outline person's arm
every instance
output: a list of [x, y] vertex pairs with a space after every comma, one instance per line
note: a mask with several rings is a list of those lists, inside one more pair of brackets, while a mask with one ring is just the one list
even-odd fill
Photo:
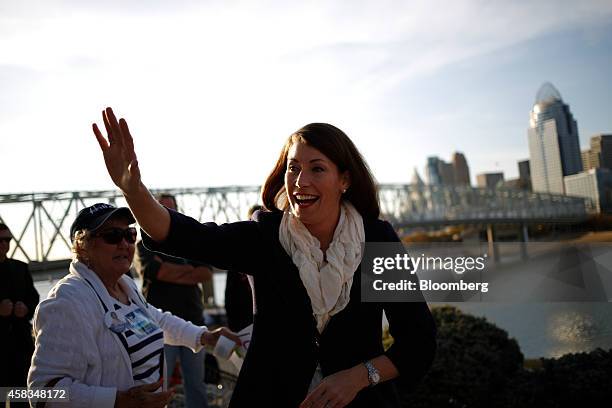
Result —
[[[94, 134], [102, 151], [108, 172], [113, 182], [122, 192], [136, 220], [144, 232], [143, 239], [147, 248], [175, 256], [203, 262], [226, 270], [236, 268], [246, 273], [254, 271], [253, 261], [260, 258], [257, 253], [261, 245], [261, 240], [256, 227], [252, 226], [247, 229], [232, 225], [237, 223], [225, 224], [221, 226], [212, 223], [204, 224], [171, 210], [167, 209], [157, 202], [150, 192], [142, 182], [133, 140], [125, 120], [117, 120], [111, 108], [106, 108], [102, 115], [107, 134], [108, 141], [103, 135], [96, 124], [92, 125]], [[241, 251], [238, 257], [236, 251]]]
[[[203, 346], [208, 345], [214, 347], [219, 337], [222, 335], [233, 340], [239, 345], [241, 344], [240, 337], [235, 333], [224, 327], [219, 328], [211, 331], [205, 326], [198, 326], [188, 321], [173, 315], [169, 312], [165, 312], [148, 304], [147, 310], [149, 314], [162, 330], [164, 334], [164, 344], [188, 347], [194, 352], [199, 352]], [[138, 290], [134, 286], [132, 290]]]
[[[305, 408], [344, 407], [354, 400], [358, 392], [369, 386], [368, 371], [364, 364], [359, 364], [351, 368], [337, 372], [324, 378], [322, 382], [309, 393], [304, 401], [300, 404], [300, 408]], [[392, 361], [384, 354], [370, 360], [370, 361], [378, 371], [380, 376], [380, 382], [388, 381], [397, 377], [399, 373]]]
[[158, 242], [164, 241], [170, 228], [170, 219], [167, 209], [159, 204], [141, 180], [141, 176], [132, 138], [127, 123], [124, 119], [117, 120], [111, 108], [106, 108], [102, 113], [104, 125], [106, 129], [108, 140], [104, 137], [96, 124], [92, 125], [93, 131], [102, 151], [108, 172], [113, 182], [122, 192], [136, 220], [142, 229], [153, 239]]
[[235, 222], [218, 225], [212, 222], [202, 223], [192, 218], [170, 209], [171, 225], [168, 235], [163, 243], [156, 242], [144, 232], [142, 238], [144, 246], [151, 251], [167, 254], [172, 256], [206, 264], [225, 270], [239, 270], [244, 273], [253, 275], [255, 271], [265, 267], [266, 258], [262, 256], [269, 250], [256, 221], [245, 221]]
[[69, 299], [57, 298], [52, 298], [44, 301], [40, 304], [34, 316], [33, 327], [35, 338], [36, 347], [28, 377], [28, 387], [44, 387], [51, 383], [56, 387], [68, 388], [71, 401], [59, 403], [47, 402], [45, 407], [87, 407], [92, 406], [108, 408], [113, 408], [117, 389], [113, 387], [94, 386], [85, 384], [85, 380], [89, 362], [89, 354], [98, 352], [96, 347], [95, 330], [90, 319], [83, 314], [83, 310]]
[[156, 254], [144, 247], [141, 240], [137, 245], [137, 249], [135, 259], [135, 266], [139, 273], [145, 280], [154, 281], [161, 281], [178, 284], [193, 285], [209, 280], [212, 276], [212, 272], [209, 266], [197, 266], [189, 264], [184, 259], [176, 258], [176, 262], [166, 261]]
[[187, 285], [193, 285], [210, 280], [212, 276], [212, 271], [210, 267], [206, 266], [195, 266], [188, 264], [177, 264], [169, 262], [162, 262], [157, 275], [157, 280], [173, 283]]

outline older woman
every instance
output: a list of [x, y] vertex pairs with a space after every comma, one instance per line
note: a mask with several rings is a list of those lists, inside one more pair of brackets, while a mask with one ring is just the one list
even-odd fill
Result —
[[[94, 123], [93, 130], [102, 150], [108, 171], [113, 181], [123, 192], [133, 213], [146, 234], [143, 238], [147, 247], [174, 255], [201, 260], [223, 269], [237, 270], [254, 276], [257, 309], [250, 347], [242, 368], [230, 407], [268, 406], [291, 407], [400, 407], [393, 379], [401, 375], [407, 384], [413, 384], [424, 375], [431, 363], [435, 349], [435, 328], [426, 303], [360, 303], [360, 268], [363, 242], [398, 242], [398, 237], [388, 223], [380, 220], [376, 189], [371, 174], [356, 147], [342, 131], [328, 124], [309, 124], [288, 137], [273, 171], [264, 184], [262, 196], [267, 212], [259, 213], [256, 220], [219, 225], [203, 223], [160, 206], [142, 183], [132, 138], [125, 120], [118, 120], [109, 107], [103, 114], [108, 142]], [[385, 311], [395, 343], [385, 352], [382, 343], [382, 320]]]
[[96, 204], [80, 211], [70, 230], [75, 259], [70, 266], [70, 273], [51, 290], [49, 297], [38, 306], [34, 318], [35, 350], [28, 380], [29, 387], [57, 386], [69, 388], [70, 402], [58, 405], [64, 407], [164, 407], [171, 396], [171, 391], [159, 392], [164, 361], [163, 343], [186, 346], [196, 352], [206, 344], [214, 345], [221, 333], [238, 341], [237, 336], [223, 328], [212, 332], [157, 309], [145, 302], [133, 280], [126, 275], [132, 263], [136, 239], [136, 229], [129, 226], [135, 221], [128, 208], [117, 208], [108, 204]]

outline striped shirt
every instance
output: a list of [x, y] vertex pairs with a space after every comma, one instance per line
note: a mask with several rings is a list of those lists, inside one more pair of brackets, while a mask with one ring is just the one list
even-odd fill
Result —
[[161, 371], [163, 368], [163, 332], [156, 323], [149, 319], [143, 311], [134, 303], [130, 301], [130, 305], [125, 305], [118, 302], [114, 302], [114, 307], [118, 324], [112, 330], [116, 332], [123, 345], [126, 349], [131, 361], [132, 367], [132, 372], [135, 385], [150, 384], [159, 380]]

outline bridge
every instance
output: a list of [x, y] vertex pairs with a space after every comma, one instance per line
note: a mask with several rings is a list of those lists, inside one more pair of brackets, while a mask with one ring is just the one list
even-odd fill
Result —
[[[531, 192], [519, 190], [478, 188], [463, 186], [380, 184], [379, 189], [382, 217], [390, 221], [396, 228], [431, 227], [450, 225], [480, 225], [486, 227], [490, 244], [495, 241], [495, 226], [499, 224], [515, 224], [522, 227], [522, 240], [527, 241], [526, 225], [536, 223], [547, 223], [578, 222], [586, 219], [593, 209], [593, 203], [585, 198]], [[33, 271], [52, 269], [56, 261], [64, 262], [71, 256], [69, 230], [71, 224], [79, 210], [97, 202], [107, 202], [117, 205], [125, 205], [125, 201], [118, 190], [103, 191], [89, 191], [0, 194], [0, 220], [10, 227], [15, 239], [9, 256], [29, 262]], [[230, 222], [244, 219], [250, 206], [260, 201], [260, 186], [229, 186], [225, 187], [160, 189], [152, 190], [153, 194], [166, 193], [175, 195], [181, 211], [201, 221]]]

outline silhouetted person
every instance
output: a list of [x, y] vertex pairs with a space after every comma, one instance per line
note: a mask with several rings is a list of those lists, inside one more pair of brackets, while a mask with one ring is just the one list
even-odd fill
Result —
[[5, 224], [0, 223], [0, 370], [0, 386], [26, 386], [26, 381], [34, 346], [30, 321], [39, 301], [39, 295], [34, 286], [27, 264], [7, 257], [12, 237], [10, 230]]

